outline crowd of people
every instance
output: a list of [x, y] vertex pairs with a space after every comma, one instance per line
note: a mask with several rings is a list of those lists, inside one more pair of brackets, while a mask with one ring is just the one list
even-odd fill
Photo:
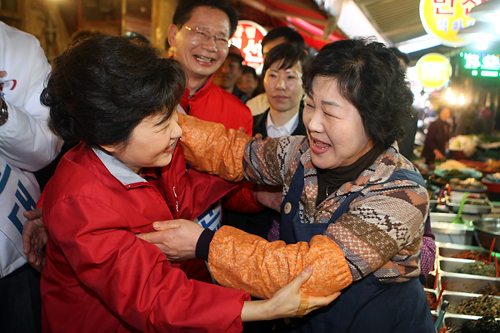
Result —
[[[140, 35], [114, 36], [94, 32], [76, 35], [68, 48], [50, 67], [36, 38], [2, 23], [0, 29], [4, 55], [0, 60], [2, 107], [0, 115], [0, 191], [3, 214], [0, 226], [0, 332], [49, 332], [186, 332], [434, 332], [433, 319], [419, 277], [430, 272], [436, 252], [429, 220], [429, 200], [424, 181], [411, 162], [399, 151], [412, 110], [413, 96], [405, 80], [405, 67], [396, 51], [368, 38], [354, 38], [328, 44], [311, 57], [302, 36], [289, 26], [272, 29], [262, 41], [264, 64], [261, 76], [244, 64], [241, 51], [229, 42], [237, 26], [237, 12], [224, 0], [188, 0], [179, 2], [169, 28], [164, 55]], [[41, 192], [34, 173], [55, 160], [56, 168], [48, 169], [49, 179]], [[18, 80], [15, 89], [7, 81]]]

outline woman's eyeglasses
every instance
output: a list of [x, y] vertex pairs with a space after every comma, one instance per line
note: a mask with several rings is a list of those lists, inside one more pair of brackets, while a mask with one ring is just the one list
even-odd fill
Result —
[[214, 41], [218, 48], [219, 47], [229, 47], [231, 44], [227, 36], [223, 35], [214, 35], [210, 34], [206, 28], [202, 28], [198, 27], [194, 28], [194, 29], [184, 25], [184, 28], [189, 31], [194, 33], [194, 40], [200, 43], [208, 42], [213, 36], [214, 40]]

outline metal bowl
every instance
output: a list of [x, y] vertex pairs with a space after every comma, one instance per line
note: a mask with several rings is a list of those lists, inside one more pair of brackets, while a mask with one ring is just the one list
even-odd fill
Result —
[[471, 225], [474, 229], [474, 234], [477, 241], [480, 246], [488, 250], [489, 250], [494, 239], [496, 239], [493, 250], [496, 252], [500, 252], [500, 234], [500, 218], [481, 218], [470, 221]]

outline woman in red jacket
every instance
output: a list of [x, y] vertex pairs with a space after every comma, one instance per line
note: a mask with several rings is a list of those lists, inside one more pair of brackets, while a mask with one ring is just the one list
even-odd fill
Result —
[[[42, 274], [43, 331], [48, 332], [174, 332], [187, 330], [205, 332], [236, 332], [242, 330], [242, 322], [303, 315], [332, 301], [338, 294], [327, 297], [308, 297], [300, 292], [300, 285], [310, 276], [310, 269], [267, 301], [250, 301], [248, 293], [188, 279], [183, 271], [167, 260], [157, 247], [136, 237], [135, 233], [152, 231], [152, 221], [173, 219], [165, 200], [164, 177], [175, 158], [176, 144], [182, 133], [175, 110], [185, 88], [185, 74], [180, 64], [173, 60], [159, 58], [157, 53], [151, 46], [134, 44], [122, 37], [102, 35], [88, 38], [71, 47], [57, 59], [46, 89], [42, 93], [42, 102], [51, 108], [50, 127], [66, 141], [81, 142], [62, 158], [52, 179], [45, 189], [43, 220], [48, 233], [45, 265]], [[203, 198], [199, 202], [187, 201], [191, 205], [207, 206], [210, 200]]]

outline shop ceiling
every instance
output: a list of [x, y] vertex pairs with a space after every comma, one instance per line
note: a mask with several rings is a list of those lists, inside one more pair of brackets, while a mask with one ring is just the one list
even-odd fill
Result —
[[[315, 0], [228, 0], [237, 11], [240, 19], [250, 19], [264, 26], [293, 25], [302, 32], [309, 44], [316, 48], [327, 42], [346, 37], [344, 32], [336, 25], [339, 15], [331, 15], [335, 10], [328, 10], [318, 5]], [[354, 2], [381, 37], [391, 46], [415, 38], [426, 35], [424, 28], [420, 20], [419, 11], [420, 0], [335, 0], [336, 6], [340, 5], [344, 7], [346, 2]], [[118, 6], [119, 0], [73, 0], [66, 3], [82, 2], [85, 7], [96, 7], [104, 10], [114, 5]], [[428, 52], [437, 52], [445, 54], [456, 51], [452, 48], [440, 46], [433, 48], [409, 54], [413, 62]], [[152, 0], [126, 0], [128, 9], [147, 7], [151, 8]], [[323, 0], [323, 3], [334, 1]], [[328, 36], [321, 35], [326, 31]], [[350, 19], [349, 11], [346, 18]], [[356, 20], [355, 15], [352, 20]]]
[[[378, 33], [392, 46], [427, 34], [421, 22], [419, 12], [420, 0], [353, 0], [354, 2]], [[328, 24], [332, 25], [338, 17], [333, 17], [328, 20], [329, 15], [328, 11], [318, 6], [314, 0], [232, 0], [236, 8], [244, 9], [239, 11], [240, 14], [251, 13], [245, 7], [251, 8], [267, 15], [274, 24], [278, 21], [285, 22], [287, 15], [300, 18], [305, 21], [310, 23], [323, 30]], [[454, 53], [456, 49], [440, 45], [436, 47], [411, 54], [409, 54], [412, 61], [416, 61], [423, 55], [429, 52], [436, 52], [445, 54]], [[336, 27], [333, 35], [343, 35], [342, 29]], [[336, 0], [344, 3], [348, 0]]]

